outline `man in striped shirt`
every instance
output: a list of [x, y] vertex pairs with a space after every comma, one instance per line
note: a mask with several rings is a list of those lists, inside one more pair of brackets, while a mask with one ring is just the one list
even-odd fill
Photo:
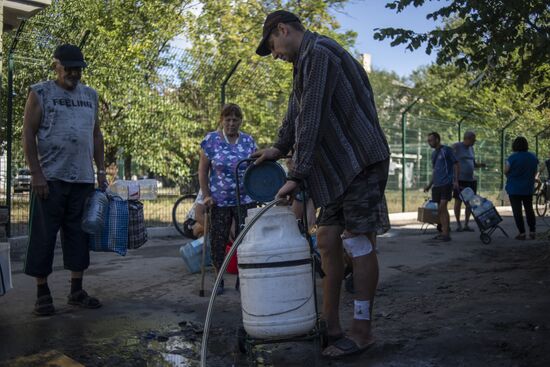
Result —
[[[323, 319], [327, 320], [330, 345], [322, 351], [325, 356], [336, 358], [364, 351], [374, 343], [371, 328], [372, 307], [378, 280], [378, 263], [375, 249], [376, 235], [390, 229], [384, 193], [388, 175], [389, 147], [378, 120], [371, 87], [365, 71], [359, 62], [336, 42], [330, 38], [305, 30], [297, 16], [284, 10], [278, 10], [268, 15], [264, 24], [262, 40], [256, 52], [262, 57], [271, 54], [274, 58], [293, 63], [294, 68], [293, 89], [289, 100], [288, 109], [279, 132], [278, 140], [273, 147], [259, 151], [252, 156], [258, 158], [257, 164], [266, 159], [278, 159], [294, 148], [293, 163], [287, 182], [279, 191], [278, 197], [289, 197], [304, 183], [317, 208], [321, 207], [317, 237], [326, 276], [323, 280]], [[353, 259], [355, 294], [353, 323], [350, 332], [344, 335], [338, 315], [340, 291], [343, 274], [342, 245]]]

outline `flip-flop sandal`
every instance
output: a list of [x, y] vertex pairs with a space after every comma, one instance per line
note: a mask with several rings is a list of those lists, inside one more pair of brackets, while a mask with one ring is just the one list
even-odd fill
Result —
[[98, 299], [94, 297], [89, 296], [86, 291], [82, 290], [73, 293], [68, 296], [68, 304], [71, 305], [83, 307], [83, 308], [94, 309], [101, 307], [102, 305]]
[[344, 336], [343, 332], [338, 334], [332, 335], [327, 335], [327, 340], [329, 345], [330, 345], [343, 338]]
[[55, 309], [53, 305], [53, 300], [51, 296], [52, 295], [46, 295], [39, 297], [36, 302], [33, 312], [33, 313], [38, 316], [49, 316], [54, 314], [55, 313]]
[[362, 353], [371, 347], [376, 341], [372, 340], [366, 345], [361, 347], [354, 341], [348, 337], [343, 337], [328, 346], [327, 348], [334, 347], [341, 351], [341, 353], [337, 355], [328, 355], [323, 353], [323, 357], [330, 359], [339, 359], [358, 354]]

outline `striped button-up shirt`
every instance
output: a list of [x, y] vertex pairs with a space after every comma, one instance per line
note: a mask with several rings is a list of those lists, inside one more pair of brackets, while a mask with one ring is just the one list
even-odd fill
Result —
[[309, 192], [316, 206], [323, 206], [333, 202], [342, 195], [351, 182], [365, 167], [389, 158], [389, 148], [377, 116], [372, 90], [366, 72], [359, 62], [334, 40], [306, 30], [294, 68], [293, 89], [289, 100], [287, 112], [279, 132], [278, 141], [273, 145], [286, 155], [293, 147], [293, 167], [288, 175], [297, 179], [306, 180]]

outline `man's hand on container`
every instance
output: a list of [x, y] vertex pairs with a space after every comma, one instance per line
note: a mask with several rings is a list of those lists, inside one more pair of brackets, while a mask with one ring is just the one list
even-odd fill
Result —
[[293, 194], [298, 190], [299, 186], [298, 182], [290, 180], [288, 180], [280, 189], [277, 194], [276, 197], [280, 199], [285, 199], [289, 202], [293, 201], [292, 200]]
[[259, 164], [266, 160], [275, 160], [280, 159], [282, 155], [280, 150], [276, 148], [272, 147], [270, 148], [261, 149], [255, 152], [251, 155], [251, 158], [256, 158], [256, 160], [253, 164]]

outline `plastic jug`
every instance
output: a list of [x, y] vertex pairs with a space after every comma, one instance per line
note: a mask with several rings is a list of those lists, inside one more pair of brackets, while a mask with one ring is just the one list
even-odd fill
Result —
[[439, 203], [429, 200], [425, 202], [424, 207], [425, 208], [431, 210], [437, 211], [438, 209], [438, 204]]
[[461, 192], [462, 199], [469, 202], [475, 195], [474, 191], [469, 187], [465, 187]]
[[469, 201], [469, 203], [472, 208], [476, 207], [480, 205], [482, 201], [482, 198], [480, 196], [476, 195], [474, 195]]
[[489, 210], [494, 207], [493, 203], [489, 200], [485, 199], [484, 200], [481, 205], [484, 211], [485, 211]]
[[[256, 338], [273, 338], [307, 334], [315, 326], [316, 318], [313, 291], [312, 268], [309, 246], [305, 238], [300, 234], [295, 216], [288, 207], [280, 206], [272, 208], [259, 219], [246, 235], [238, 250], [238, 258], [243, 324], [247, 333]], [[248, 211], [247, 221], [262, 209], [256, 208]]]
[[[188, 243], [185, 245], [180, 247], [180, 254], [186, 266], [187, 270], [191, 273], [196, 273], [200, 272], [202, 255], [202, 249], [203, 245], [204, 237], [198, 239]], [[205, 260], [204, 265], [207, 266], [211, 265], [210, 245], [206, 249]]]
[[154, 179], [145, 179], [141, 180], [118, 180], [109, 186], [109, 191], [119, 196], [125, 200], [155, 200], [157, 196], [157, 181]]
[[106, 194], [100, 190], [96, 190], [90, 194], [86, 200], [81, 223], [81, 227], [83, 231], [89, 234], [99, 234], [103, 229], [107, 214], [109, 204], [109, 200]]

